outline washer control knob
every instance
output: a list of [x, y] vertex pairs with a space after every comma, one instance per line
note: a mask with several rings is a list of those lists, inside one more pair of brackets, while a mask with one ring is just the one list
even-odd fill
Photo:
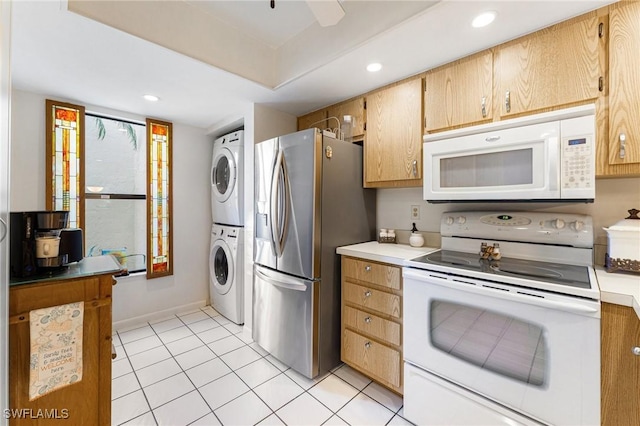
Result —
[[564, 220], [560, 219], [555, 219], [552, 223], [553, 227], [557, 229], [562, 229], [565, 227], [565, 223]]
[[452, 225], [454, 222], [454, 218], [450, 216], [445, 220], [445, 221], [447, 225]]
[[460, 224], [464, 224], [466, 221], [466, 217], [464, 216], [461, 216], [457, 217], [457, 223]]
[[584, 228], [584, 223], [580, 221], [575, 221], [572, 225], [573, 229], [578, 232], [583, 230]]

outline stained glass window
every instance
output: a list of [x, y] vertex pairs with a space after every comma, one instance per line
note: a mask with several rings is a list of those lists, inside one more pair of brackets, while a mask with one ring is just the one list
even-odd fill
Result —
[[62, 210], [69, 211], [69, 228], [82, 228], [84, 223], [84, 178], [83, 161], [84, 137], [84, 119], [85, 109], [81, 106], [47, 100], [46, 105], [47, 117], [46, 124], [47, 128], [46, 141], [47, 168], [46, 179], [46, 209], [51, 210]]
[[148, 162], [147, 203], [148, 226], [147, 268], [147, 277], [150, 278], [172, 274], [172, 219], [171, 215], [172, 207], [171, 145], [172, 141], [172, 124], [155, 120], [147, 119], [147, 142], [148, 146], [147, 153]]

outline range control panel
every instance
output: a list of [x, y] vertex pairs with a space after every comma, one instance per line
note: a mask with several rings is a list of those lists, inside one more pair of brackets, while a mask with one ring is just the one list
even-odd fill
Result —
[[593, 244], [593, 225], [591, 216], [574, 214], [533, 212], [491, 212], [467, 211], [465, 212], [447, 212], [442, 214], [440, 230], [443, 237], [481, 238], [502, 241], [528, 242], [591, 248]]

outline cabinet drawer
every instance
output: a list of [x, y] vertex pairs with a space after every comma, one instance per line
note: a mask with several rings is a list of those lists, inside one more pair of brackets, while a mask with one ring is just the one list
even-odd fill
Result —
[[362, 333], [367, 334], [385, 341], [396, 346], [400, 346], [401, 342], [401, 325], [395, 322], [384, 319], [379, 317], [353, 308], [345, 305], [343, 313], [343, 319], [344, 325], [355, 329]]
[[364, 282], [386, 287], [397, 290], [401, 290], [401, 270], [399, 267], [372, 262], [364, 260], [358, 260], [350, 258], [343, 258], [343, 273], [345, 277]]
[[343, 297], [346, 302], [354, 305], [360, 308], [366, 308], [397, 318], [401, 318], [401, 297], [397, 295], [378, 290], [372, 289], [351, 283], [345, 282], [343, 285]]
[[401, 377], [400, 373], [401, 363], [401, 356], [400, 352], [384, 345], [372, 341], [360, 335], [349, 330], [345, 330], [343, 336], [343, 361], [350, 363], [369, 373], [372, 376], [390, 384], [396, 387], [400, 387], [401, 383]]

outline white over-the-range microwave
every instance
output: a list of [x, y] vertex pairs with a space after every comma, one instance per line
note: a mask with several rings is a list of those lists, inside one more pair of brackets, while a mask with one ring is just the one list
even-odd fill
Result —
[[595, 105], [586, 105], [566, 109], [433, 134], [423, 136], [424, 180], [424, 199], [431, 203], [489, 201], [552, 201], [593, 202], [595, 195]]

